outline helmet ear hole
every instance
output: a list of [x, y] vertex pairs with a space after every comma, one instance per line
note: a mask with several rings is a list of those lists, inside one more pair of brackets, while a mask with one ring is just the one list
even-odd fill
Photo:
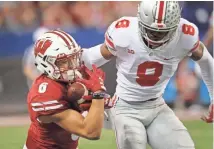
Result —
[[43, 57], [43, 61], [45, 61], [47, 57], [47, 55], [46, 55]]
[[[49, 74], [45, 71], [44, 74], [47, 75]], [[50, 74], [50, 71], [49, 72]]]
[[44, 64], [42, 63], [41, 63], [42, 66], [46, 68], [48, 67]]

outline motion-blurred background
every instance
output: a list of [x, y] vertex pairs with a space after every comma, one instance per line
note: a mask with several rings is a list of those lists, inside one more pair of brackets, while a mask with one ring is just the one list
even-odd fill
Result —
[[[83, 48], [87, 48], [103, 42], [105, 31], [110, 23], [122, 16], [136, 16], [137, 12], [137, 4], [140, 2], [116, 2], [112, 1], [100, 2], [36, 2], [38, 1], [29, 2], [0, 2], [0, 125], [5, 125], [23, 123], [25, 119], [19, 119], [15, 121], [12, 121], [14, 115], [20, 115], [27, 114], [26, 97], [31, 82], [38, 74], [34, 66], [33, 61], [32, 49], [33, 43], [36, 37], [48, 29], [60, 28], [70, 33]], [[195, 63], [186, 57], [180, 64], [178, 70], [170, 81], [165, 91], [164, 96], [167, 103], [183, 119], [199, 119], [201, 114], [206, 110], [210, 102], [210, 100], [206, 86], [200, 77], [200, 71]], [[209, 50], [210, 53], [213, 54], [213, 1], [193, 1], [187, 2], [179, 2], [182, 6], [182, 16], [198, 26], [200, 33], [200, 38], [205, 44]], [[113, 95], [115, 87], [116, 70], [114, 64], [114, 60], [103, 67], [107, 73], [106, 85], [109, 92]], [[7, 120], [2, 118], [7, 117]]]

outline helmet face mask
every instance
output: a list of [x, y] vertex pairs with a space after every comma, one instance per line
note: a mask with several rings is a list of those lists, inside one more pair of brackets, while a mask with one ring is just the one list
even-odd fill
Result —
[[81, 73], [80, 75], [79, 71], [81, 67], [80, 58], [80, 52], [76, 53], [72, 55], [70, 55], [56, 59], [55, 64], [58, 68], [58, 70], [54, 72], [60, 74], [60, 78], [58, 80], [64, 81], [65, 80], [73, 81], [75, 78], [80, 77], [81, 77]]
[[66, 82], [74, 81], [76, 77], [82, 77], [81, 73], [79, 71], [81, 67], [81, 63], [80, 59], [81, 49], [80, 47], [72, 37], [68, 34], [60, 30], [53, 30], [55, 31], [50, 31], [44, 34], [39, 38], [35, 44], [34, 50], [35, 52], [35, 63], [37, 67], [37, 69], [41, 71], [43, 73], [47, 74], [48, 77], [54, 80], [56, 80]]
[[173, 39], [174, 34], [175, 36], [176, 30], [178, 28], [176, 28], [172, 30], [157, 30], [149, 28], [144, 25], [141, 24], [143, 23], [139, 23], [139, 27], [140, 33], [141, 38], [143, 38], [147, 41], [149, 45], [156, 46], [160, 46], [168, 42], [172, 39]]
[[163, 40], [164, 36], [165, 38], [169, 32], [170, 31], [165, 31], [161, 32], [159, 31], [155, 31], [145, 28], [145, 31], [148, 38], [154, 41], [159, 41]]
[[153, 50], [157, 50], [155, 48], [163, 45], [172, 40], [175, 34], [180, 21], [180, 7], [178, 3], [179, 2], [171, 1], [157, 1], [153, 0], [149, 1], [145, 0], [139, 4], [138, 9], [138, 20], [139, 32], [140, 38], [148, 42], [148, 48], [150, 48], [150, 45], [156, 47], [151, 49]]

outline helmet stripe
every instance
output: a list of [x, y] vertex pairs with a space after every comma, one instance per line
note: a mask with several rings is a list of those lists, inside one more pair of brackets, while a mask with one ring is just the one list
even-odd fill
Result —
[[158, 1], [156, 13], [156, 23], [164, 23], [165, 10], [165, 6], [166, 4], [165, 3], [167, 2], [163, 1]]
[[113, 43], [107, 33], [105, 33], [105, 39], [107, 46], [108, 46], [112, 49], [115, 49], [114, 43]]
[[65, 32], [61, 30], [56, 30], [56, 31], [61, 33], [67, 37], [72, 44], [72, 47], [73, 45], [75, 49], [75, 44], [71, 37], [70, 36], [70, 35]]
[[52, 33], [58, 35], [60, 38], [61, 36], [61, 38], [66, 44], [69, 49], [71, 49], [71, 46], [66, 38], [62, 35], [54, 30], [46, 33]]

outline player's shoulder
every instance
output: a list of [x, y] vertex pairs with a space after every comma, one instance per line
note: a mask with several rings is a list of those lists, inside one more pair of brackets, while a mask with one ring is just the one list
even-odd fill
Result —
[[136, 25], [138, 21], [137, 22], [137, 17], [131, 17], [126, 16], [122, 17], [116, 20], [112, 23], [111, 24], [109, 27], [110, 30], [117, 30], [118, 32], [122, 32], [126, 31], [124, 32], [129, 32], [133, 26], [134, 26]]
[[193, 29], [194, 30], [197, 31], [198, 29], [198, 27], [193, 23], [183, 18], [181, 18], [179, 24], [178, 29], [179, 27], [180, 32], [181, 30], [183, 34], [186, 35], [193, 35], [193, 31], [194, 33]]
[[50, 115], [58, 113], [69, 108], [70, 106], [69, 102], [66, 99], [67, 95], [65, 94], [67, 89], [55, 81], [52, 80], [44, 75], [41, 75], [35, 80], [29, 92], [28, 97], [28, 102], [27, 100], [29, 111], [30, 109], [30, 114], [32, 117], [37, 119], [39, 117], [37, 116], [46, 115]]
[[107, 33], [106, 31], [106, 36], [107, 36], [112, 39], [112, 40], [116, 46], [123, 47], [127, 47], [129, 44], [131, 40], [131, 36], [137, 28], [137, 17], [121, 17], [112, 23], [108, 28]]
[[178, 28], [180, 43], [182, 48], [188, 50], [192, 50], [195, 46], [195, 45], [199, 43], [199, 31], [197, 26], [193, 23], [183, 18], [181, 18], [180, 21]]
[[51, 100], [53, 99], [57, 100], [62, 99], [66, 92], [66, 88], [65, 85], [64, 85], [49, 78], [45, 75], [40, 75], [34, 82], [29, 92], [28, 97], [32, 99], [35, 97], [39, 97], [40, 100], [44, 99], [45, 100], [49, 100], [45, 98], [50, 98], [51, 96]]

